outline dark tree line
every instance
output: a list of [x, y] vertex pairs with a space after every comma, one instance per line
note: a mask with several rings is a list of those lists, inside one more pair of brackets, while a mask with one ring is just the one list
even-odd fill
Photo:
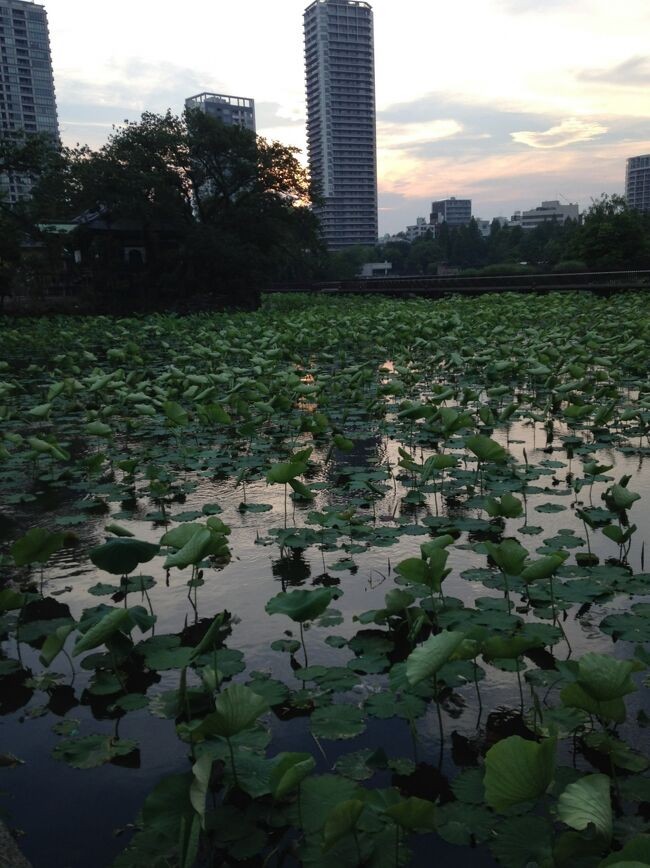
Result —
[[[7, 172], [23, 173], [35, 179], [32, 198], [11, 207], [0, 201], [0, 281], [7, 283], [20, 258], [27, 238], [51, 249], [55, 259], [73, 245], [85, 247], [84, 261], [90, 264], [96, 284], [114, 285], [126, 268], [117, 237], [121, 233], [146, 250], [146, 266], [138, 275], [138, 281], [146, 286], [149, 298], [158, 297], [164, 301], [213, 293], [243, 304], [253, 303], [259, 290], [270, 284], [312, 279], [320, 274], [324, 253], [317, 220], [309, 208], [311, 193], [308, 175], [297, 159], [297, 149], [266, 140], [245, 129], [225, 125], [197, 110], [182, 117], [144, 113], [140, 121], [116, 129], [101, 149], [56, 147], [39, 136], [27, 136], [20, 140], [0, 143], [0, 166]], [[64, 241], [41, 229], [44, 224], [57, 224], [82, 219], [74, 238]], [[89, 229], [95, 216], [106, 231], [92, 234]]]
[[392, 262], [392, 273], [406, 275], [435, 274], [441, 265], [485, 273], [511, 273], [530, 270], [563, 271], [650, 268], [650, 215], [628, 208], [624, 197], [604, 195], [590, 206], [581, 223], [570, 220], [563, 224], [548, 221], [531, 230], [524, 230], [520, 227], [502, 226], [494, 220], [488, 237], [482, 237], [475, 219], [465, 227], [451, 228], [443, 224], [436, 238], [430, 233], [412, 242], [394, 240], [376, 247], [358, 247], [343, 251], [329, 258], [330, 277], [352, 278], [366, 261]]

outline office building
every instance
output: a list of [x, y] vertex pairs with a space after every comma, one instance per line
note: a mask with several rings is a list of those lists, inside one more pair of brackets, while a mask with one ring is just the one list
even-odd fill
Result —
[[320, 220], [324, 239], [330, 249], [340, 249], [355, 244], [374, 245], [378, 236], [373, 17], [371, 5], [359, 0], [315, 0], [304, 12], [308, 155], [311, 178], [323, 202], [313, 209]]
[[205, 92], [186, 99], [185, 103], [186, 109], [199, 109], [209, 116], [217, 119], [228, 125], [237, 125], [256, 133], [255, 110], [254, 99]]
[[626, 199], [629, 207], [642, 211], [650, 211], [650, 154], [646, 154], [627, 159], [626, 176]]
[[[27, 0], [0, 0], [0, 138], [14, 138], [22, 134], [47, 133], [57, 142], [59, 136], [47, 16], [44, 7]], [[1, 175], [0, 180], [0, 194], [13, 204], [29, 196], [33, 180], [28, 177]]]
[[430, 220], [431, 224], [440, 224], [444, 222], [450, 227], [454, 227], [463, 226], [469, 224], [472, 216], [472, 201], [469, 199], [458, 199], [454, 197], [449, 198], [432, 202]]
[[561, 205], [558, 200], [552, 200], [548, 201], [543, 201], [540, 206], [530, 210], [521, 212], [517, 210], [511, 219], [510, 225], [515, 226], [520, 226], [525, 230], [531, 230], [544, 223], [549, 222], [563, 224], [570, 219], [575, 221], [579, 221], [579, 206], [576, 204]]

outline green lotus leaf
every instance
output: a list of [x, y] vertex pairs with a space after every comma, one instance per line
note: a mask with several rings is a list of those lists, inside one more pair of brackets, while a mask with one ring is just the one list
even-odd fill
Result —
[[459, 846], [467, 846], [488, 841], [493, 838], [495, 821], [494, 814], [485, 807], [477, 804], [467, 804], [460, 801], [455, 801], [437, 807], [435, 817], [435, 827], [441, 838], [451, 844]]
[[333, 595], [332, 590], [325, 588], [321, 588], [310, 591], [306, 590], [299, 590], [288, 592], [281, 592], [266, 603], [265, 611], [270, 614], [283, 614], [300, 623], [313, 620], [323, 614], [331, 602]]
[[181, 549], [167, 557], [164, 564], [165, 569], [176, 567], [180, 569], [184, 569], [191, 565], [198, 565], [208, 553], [212, 540], [212, 532], [206, 527], [199, 527], [186, 542]]
[[516, 518], [522, 515], [524, 511], [522, 502], [507, 491], [499, 500], [495, 498], [488, 498], [485, 503], [486, 512], [492, 517]]
[[72, 652], [72, 656], [76, 656], [81, 653], [103, 645], [107, 639], [118, 633], [129, 632], [135, 626], [128, 609], [113, 609], [106, 614], [85, 632], [75, 645]]
[[54, 758], [65, 762], [74, 768], [81, 769], [87, 769], [94, 768], [109, 762], [118, 757], [126, 756], [134, 751], [137, 747], [137, 742], [127, 739], [116, 739], [109, 735], [90, 735], [84, 737], [64, 739], [59, 742], [53, 751]]
[[587, 829], [592, 824], [599, 834], [608, 841], [612, 838], [613, 818], [610, 791], [611, 782], [608, 776], [601, 774], [593, 774], [581, 778], [577, 781], [568, 785], [559, 797], [557, 809], [559, 818], [570, 827], [579, 831]]
[[484, 545], [489, 555], [504, 573], [512, 576], [516, 576], [520, 575], [523, 569], [525, 561], [529, 553], [515, 538], [507, 538], [497, 545], [489, 541], [485, 541]]
[[490, 849], [500, 864], [506, 868], [524, 868], [531, 865], [549, 868], [555, 864], [553, 859], [554, 831], [549, 822], [543, 818], [528, 814], [524, 816], [510, 818], [501, 823], [496, 829], [496, 835], [494, 841], [490, 845]]
[[647, 868], [650, 864], [650, 835], [646, 834], [642, 834], [633, 838], [625, 843], [621, 850], [612, 853], [598, 864], [598, 868], [629, 868], [642, 868]]
[[519, 736], [511, 736], [495, 744], [486, 754], [484, 786], [487, 805], [497, 811], [502, 812], [513, 806], [540, 798], [552, 783], [555, 765], [556, 739], [550, 738], [538, 743], [524, 739]]
[[158, 545], [131, 538], [116, 538], [90, 550], [89, 555], [93, 564], [101, 569], [114, 575], [125, 575], [130, 573], [140, 564], [152, 560], [159, 552]]
[[316, 765], [314, 758], [308, 753], [285, 752], [277, 755], [270, 779], [272, 796], [278, 801], [301, 785], [302, 781], [309, 775]]
[[59, 627], [47, 637], [42, 647], [39, 657], [41, 664], [47, 668], [54, 660], [63, 649], [66, 640], [74, 628], [75, 624], [67, 624]]
[[207, 737], [217, 735], [225, 738], [229, 738], [254, 726], [258, 718], [270, 709], [267, 702], [250, 688], [240, 684], [233, 684], [220, 693], [215, 702], [215, 711], [204, 719], [199, 729], [200, 733]]
[[568, 557], [568, 553], [564, 552], [558, 552], [542, 558], [531, 563], [522, 570], [521, 577], [525, 582], [531, 582], [550, 578], [559, 568]]
[[302, 824], [305, 834], [310, 835], [321, 830], [331, 810], [338, 804], [344, 801], [358, 797], [359, 789], [355, 783], [339, 776], [331, 775], [309, 776], [301, 786]]
[[317, 708], [312, 714], [310, 720], [310, 728], [315, 737], [335, 740], [352, 738], [360, 734], [365, 730], [366, 726], [362, 710], [352, 705], [335, 704]]
[[636, 687], [630, 676], [633, 672], [642, 671], [645, 667], [639, 660], [619, 660], [608, 655], [591, 652], [580, 657], [577, 682], [589, 695], [599, 702], [606, 702], [636, 691]]
[[134, 534], [129, 530], [121, 526], [116, 523], [110, 523], [104, 527], [105, 532], [111, 533], [118, 537], [133, 538]]
[[179, 404], [173, 401], [167, 401], [162, 405], [163, 412], [167, 419], [170, 426], [173, 427], [184, 427], [188, 425], [190, 420], [188, 412], [182, 408]]
[[410, 654], [406, 662], [406, 672], [409, 683], [414, 686], [420, 682], [435, 675], [444, 664], [448, 661], [465, 637], [464, 632], [444, 631], [437, 635], [432, 636]]
[[112, 430], [110, 426], [98, 420], [90, 423], [85, 426], [85, 433], [92, 436], [96, 436], [108, 439], [112, 436]]
[[477, 434], [464, 438], [465, 446], [477, 457], [480, 462], [493, 462], [499, 464], [505, 463], [508, 457], [508, 453], [502, 446], [492, 439], [482, 434]]
[[304, 500], [312, 500], [315, 498], [315, 494], [303, 483], [299, 480], [295, 479], [290, 479], [288, 482], [290, 486], [298, 497]]
[[323, 828], [323, 851], [327, 852], [341, 839], [354, 831], [364, 808], [364, 802], [359, 799], [352, 799], [341, 802], [334, 806], [327, 816]]
[[436, 807], [432, 802], [416, 797], [412, 797], [402, 800], [386, 809], [385, 813], [399, 826], [410, 831], [419, 831], [423, 832], [434, 831], [436, 827]]
[[11, 553], [17, 566], [24, 566], [36, 563], [45, 564], [52, 555], [62, 549], [65, 543], [65, 533], [54, 533], [42, 528], [32, 528], [20, 539], [11, 546]]

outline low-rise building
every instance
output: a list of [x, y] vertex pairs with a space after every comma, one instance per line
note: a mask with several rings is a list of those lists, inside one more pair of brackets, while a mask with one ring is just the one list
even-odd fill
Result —
[[416, 220], [416, 224], [407, 226], [405, 234], [407, 241], [412, 242], [421, 237], [423, 237], [429, 234], [433, 236], [434, 232], [434, 227], [423, 217], [418, 217]]
[[557, 200], [550, 200], [548, 201], [542, 201], [541, 205], [533, 209], [521, 212], [519, 211], [515, 212], [510, 222], [512, 226], [520, 226], [525, 230], [531, 230], [544, 223], [549, 222], [563, 224], [569, 219], [579, 221], [579, 205], [571, 203], [563, 205]]

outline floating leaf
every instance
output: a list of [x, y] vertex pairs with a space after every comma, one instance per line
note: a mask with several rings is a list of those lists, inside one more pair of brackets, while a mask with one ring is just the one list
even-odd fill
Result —
[[137, 742], [126, 739], [116, 739], [107, 735], [90, 735], [85, 737], [64, 739], [54, 748], [53, 753], [54, 758], [65, 762], [74, 768], [81, 769], [88, 769], [97, 767], [118, 758], [132, 753], [137, 747]]
[[319, 738], [334, 739], [347, 739], [352, 738], [362, 733], [366, 726], [362, 710], [354, 706], [336, 704], [316, 709], [311, 716], [310, 727], [313, 734]]

